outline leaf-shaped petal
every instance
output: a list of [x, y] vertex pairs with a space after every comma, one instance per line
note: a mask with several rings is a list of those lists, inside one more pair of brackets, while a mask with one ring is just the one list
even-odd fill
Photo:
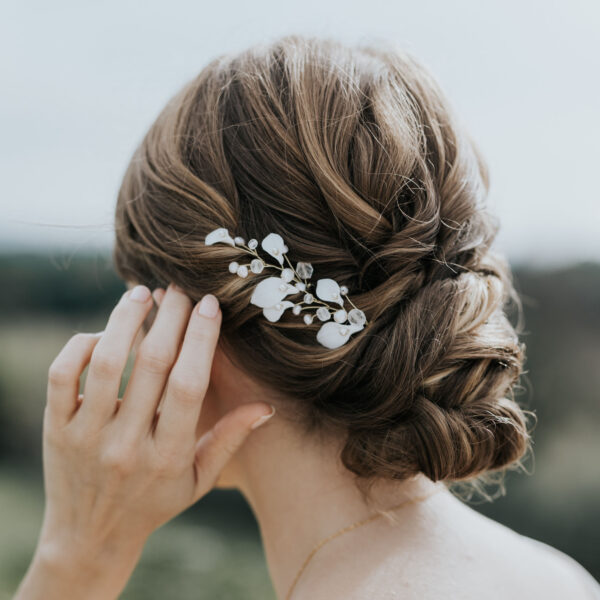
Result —
[[217, 243], [226, 243], [235, 246], [235, 243], [233, 239], [226, 228], [219, 228], [212, 231], [205, 237], [205, 245], [211, 245]]
[[329, 302], [335, 302], [343, 306], [343, 301], [340, 291], [340, 287], [337, 282], [332, 279], [325, 278], [317, 280], [316, 295], [322, 300]]
[[270, 307], [278, 303], [287, 295], [291, 293], [297, 293], [296, 288], [282, 280], [280, 277], [270, 277], [257, 284], [250, 300], [251, 303], [262, 308]]
[[329, 321], [322, 325], [317, 334], [317, 341], [327, 348], [332, 349], [338, 348], [346, 343], [350, 337], [351, 334], [364, 328], [362, 325], [344, 324], [337, 323], [333, 321]]
[[339, 347], [346, 343], [350, 337], [350, 333], [347, 327], [344, 330], [344, 326], [335, 322], [329, 321], [322, 325], [317, 334], [317, 341], [322, 345], [330, 349], [334, 349]]
[[290, 307], [294, 306], [294, 303], [289, 301], [282, 301], [273, 306], [263, 308], [263, 314], [269, 321], [274, 322], [279, 320], [285, 310]]
[[354, 333], [363, 329], [364, 329], [364, 324], [353, 324], [352, 323], [344, 325], [349, 329], [350, 333]]
[[262, 240], [261, 244], [262, 248], [269, 254], [278, 260], [279, 264], [283, 266], [283, 254], [287, 251], [287, 247], [286, 247], [282, 238], [279, 234], [274, 233], [270, 233]]

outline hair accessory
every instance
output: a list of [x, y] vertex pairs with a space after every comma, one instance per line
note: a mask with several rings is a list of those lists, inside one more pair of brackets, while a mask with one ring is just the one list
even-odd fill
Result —
[[[339, 347], [346, 343], [352, 333], [362, 330], [367, 323], [365, 313], [354, 305], [347, 296], [349, 289], [328, 278], [317, 280], [315, 290], [309, 281], [313, 274], [312, 264], [305, 262], [297, 262], [295, 269], [287, 256], [288, 248], [279, 234], [269, 233], [262, 241], [260, 245], [263, 250], [276, 260], [278, 264], [267, 263], [259, 256], [257, 249], [259, 244], [256, 239], [250, 239], [247, 244], [242, 237], [232, 237], [226, 228], [219, 228], [206, 235], [205, 244], [225, 243], [238, 248], [255, 257], [246, 265], [234, 261], [229, 264], [229, 271], [245, 279], [250, 273], [259, 274], [266, 268], [273, 268], [280, 271], [279, 276], [269, 277], [259, 282], [253, 292], [250, 303], [262, 308], [264, 316], [271, 322], [276, 322], [289, 307], [295, 316], [304, 312], [303, 319], [307, 326], [311, 325], [316, 318], [323, 322], [317, 334], [317, 341], [324, 346], [331, 349]], [[303, 298], [294, 302], [286, 298], [301, 293]], [[344, 297], [353, 308], [347, 312], [344, 308]], [[285, 259], [288, 266], [284, 266]]]

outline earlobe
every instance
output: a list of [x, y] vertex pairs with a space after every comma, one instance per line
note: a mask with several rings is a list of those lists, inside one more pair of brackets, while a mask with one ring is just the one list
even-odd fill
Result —
[[237, 469], [236, 459], [234, 455], [230, 460], [223, 469], [220, 473], [215, 483], [214, 488], [217, 489], [238, 489], [238, 485], [236, 483], [237, 479], [234, 474]]

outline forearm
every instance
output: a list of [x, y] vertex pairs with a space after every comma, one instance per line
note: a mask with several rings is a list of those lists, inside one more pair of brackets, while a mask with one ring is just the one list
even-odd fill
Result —
[[50, 550], [38, 548], [13, 600], [63, 600], [67, 597], [71, 600], [110, 600], [117, 599], [124, 588], [139, 558], [131, 555], [120, 559], [115, 556], [107, 567], [88, 560], [85, 556], [69, 559]]

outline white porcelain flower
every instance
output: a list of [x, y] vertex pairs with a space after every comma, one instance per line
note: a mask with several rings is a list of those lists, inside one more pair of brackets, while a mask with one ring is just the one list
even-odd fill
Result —
[[289, 284], [279, 277], [270, 277], [258, 283], [253, 292], [250, 302], [253, 304], [262, 308], [269, 308], [281, 302], [286, 295], [298, 292], [294, 286]]
[[282, 301], [273, 306], [263, 308], [263, 314], [269, 321], [273, 322], [278, 321], [283, 313], [286, 309], [294, 306], [294, 303], [290, 301]]
[[328, 302], [335, 302], [343, 306], [343, 300], [340, 291], [340, 287], [337, 282], [332, 279], [325, 278], [317, 280], [316, 295], [322, 300]]
[[210, 245], [221, 242], [222, 243], [227, 243], [233, 246], [235, 246], [234, 240], [229, 234], [228, 230], [225, 228], [219, 228], [212, 231], [205, 237], [205, 244]]
[[287, 251], [288, 249], [283, 240], [279, 234], [270, 233], [262, 240], [261, 244], [262, 248], [269, 254], [278, 260], [279, 264], [283, 266], [283, 256]]
[[329, 349], [335, 349], [345, 344], [348, 340], [351, 334], [364, 328], [364, 325], [342, 324], [332, 321], [328, 321], [322, 325], [317, 334], [317, 341]]

